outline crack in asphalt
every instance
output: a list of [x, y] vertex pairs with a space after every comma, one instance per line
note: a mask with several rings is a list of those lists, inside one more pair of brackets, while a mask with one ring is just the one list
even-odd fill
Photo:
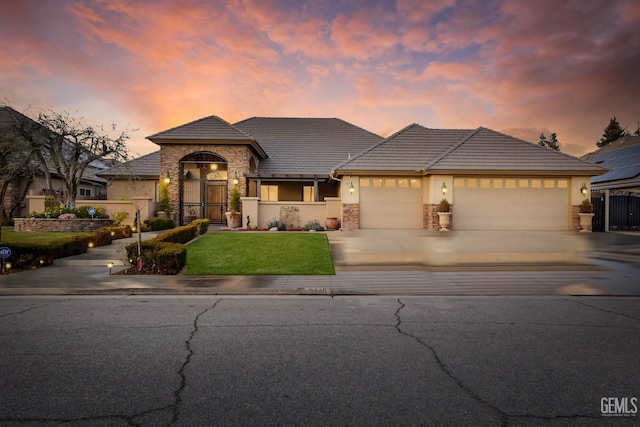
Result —
[[1, 315], [0, 314], [0, 318], [2, 318], [15, 315], [19, 315], [33, 310], [51, 305], [57, 304], [69, 301], [72, 299], [68, 298], [67, 299], [54, 301], [44, 304], [37, 305], [23, 310], [18, 312], [9, 313]]
[[640, 321], [640, 318], [626, 314], [618, 312], [611, 310], [604, 309], [584, 302], [571, 299], [567, 299], [567, 301], [582, 305], [588, 307], [604, 312], [614, 314], [632, 319]]
[[440, 370], [458, 386], [462, 390], [474, 400], [497, 413], [501, 419], [501, 425], [504, 427], [509, 425], [509, 419], [527, 419], [551, 420], [560, 419], [601, 419], [601, 416], [572, 414], [570, 415], [561, 415], [547, 416], [531, 414], [527, 413], [523, 414], [510, 414], [504, 411], [497, 406], [485, 400], [470, 388], [459, 378], [452, 373], [433, 346], [426, 343], [416, 336], [401, 329], [402, 321], [400, 314], [401, 310], [407, 306], [398, 298], [397, 301], [399, 306], [395, 312], [396, 322], [394, 326], [399, 333], [412, 339], [428, 350], [433, 356]]
[[193, 322], [193, 328], [188, 338], [185, 342], [185, 348], [187, 351], [187, 355], [184, 362], [178, 372], [180, 379], [180, 386], [174, 393], [174, 402], [172, 406], [173, 417], [169, 424], [170, 425], [174, 424], [178, 420], [180, 413], [180, 407], [182, 403], [182, 395], [187, 385], [187, 381], [185, 371], [190, 362], [194, 352], [191, 346], [191, 342], [198, 331], [199, 330], [198, 325], [199, 318], [208, 312], [214, 309], [222, 299], [218, 299], [212, 306], [207, 308], [196, 315]]

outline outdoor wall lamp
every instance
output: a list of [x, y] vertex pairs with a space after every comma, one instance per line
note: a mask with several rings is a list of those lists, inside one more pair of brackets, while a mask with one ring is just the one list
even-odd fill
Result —
[[218, 165], [217, 163], [213, 163], [210, 165], [210, 169], [213, 170], [213, 171], [218, 170]]
[[236, 185], [238, 185], [239, 181], [238, 177], [237, 172], [234, 172], [233, 184]]
[[446, 196], [446, 194], [448, 190], [445, 183], [443, 182], [441, 189], [441, 191], [444, 197], [445, 194]]
[[588, 188], [587, 187], [586, 182], [583, 182], [580, 191], [583, 196], [586, 196], [588, 192]]
[[112, 269], [114, 265], [113, 262], [109, 262], [108, 261], [107, 266], [109, 270], [109, 275], [113, 274], [112, 273]]
[[170, 179], [168, 172], [165, 176], [164, 181], [165, 184], [169, 184], [171, 180]]
[[352, 196], [355, 192], [355, 188], [352, 182], [350, 182], [350, 185], [348, 189], [349, 192]]

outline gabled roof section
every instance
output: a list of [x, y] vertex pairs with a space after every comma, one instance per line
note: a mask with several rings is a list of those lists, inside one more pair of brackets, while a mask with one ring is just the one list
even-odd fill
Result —
[[640, 144], [640, 136], [634, 135], [626, 135], [604, 146], [593, 152], [586, 154], [579, 159], [589, 161], [595, 163], [599, 163], [596, 159], [601, 157], [604, 154], [621, 148]]
[[160, 171], [160, 150], [148, 154], [129, 161], [109, 169], [97, 173], [98, 176], [105, 178], [120, 178], [135, 177], [153, 179], [158, 179]]
[[166, 144], [190, 144], [194, 143], [203, 144], [232, 144], [251, 145], [262, 158], [266, 158], [267, 154], [254, 138], [222, 119], [214, 115], [202, 118], [152, 135], [146, 138], [159, 145]]
[[423, 173], [449, 173], [476, 172], [480, 173], [519, 172], [598, 175], [605, 173], [606, 169], [580, 160], [574, 157], [537, 146], [531, 143], [486, 128], [468, 129], [429, 129], [417, 124], [412, 124], [381, 142], [367, 149], [350, 160], [337, 165], [335, 169], [339, 171], [368, 172], [401, 171]]
[[597, 175], [605, 173], [607, 169], [589, 163], [563, 153], [557, 152], [508, 135], [485, 128], [478, 128], [476, 132], [461, 143], [436, 162], [429, 165], [428, 171], [491, 171], [546, 172]]
[[254, 137], [269, 154], [269, 158], [261, 161], [259, 165], [258, 175], [267, 179], [271, 177], [328, 177], [329, 173], [334, 165], [367, 148], [384, 139], [380, 136], [337, 118], [281, 118], [253, 117], [234, 124], [235, 127]]
[[374, 171], [404, 171], [421, 172], [425, 170], [428, 164], [436, 159], [468, 135], [472, 130], [459, 130], [429, 129], [417, 124], [412, 124], [397, 132], [386, 139], [358, 154], [351, 159], [335, 166], [335, 170]]

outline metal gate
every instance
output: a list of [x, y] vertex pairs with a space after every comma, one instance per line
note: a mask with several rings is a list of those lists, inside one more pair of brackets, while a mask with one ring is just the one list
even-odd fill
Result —
[[[609, 230], [616, 231], [640, 230], [640, 193], [624, 191], [610, 191], [609, 196]], [[593, 226], [593, 231], [605, 231], [605, 193], [601, 192], [592, 192], [591, 200], [593, 205], [595, 214]]]
[[636, 193], [623, 191], [611, 191], [609, 197], [609, 230], [640, 230], [640, 193]]
[[180, 203], [180, 223], [185, 224], [199, 218], [207, 218], [213, 224], [222, 224], [226, 223], [228, 176], [226, 162], [219, 157], [210, 153], [194, 153], [187, 156], [180, 162], [181, 180]]
[[592, 191], [591, 196], [591, 200], [593, 208], [593, 212], [595, 215], [593, 219], [592, 228], [593, 232], [605, 232], [606, 212], [606, 205], [605, 201], [606, 193], [597, 191]]

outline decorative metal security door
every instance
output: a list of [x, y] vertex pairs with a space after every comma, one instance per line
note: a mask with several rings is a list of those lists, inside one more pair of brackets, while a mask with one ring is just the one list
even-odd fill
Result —
[[196, 153], [187, 157], [181, 161], [182, 185], [180, 194], [181, 216], [181, 223], [186, 224], [197, 218], [207, 218], [213, 224], [222, 224], [226, 222], [225, 212], [227, 211], [227, 166], [223, 159], [207, 153]]

